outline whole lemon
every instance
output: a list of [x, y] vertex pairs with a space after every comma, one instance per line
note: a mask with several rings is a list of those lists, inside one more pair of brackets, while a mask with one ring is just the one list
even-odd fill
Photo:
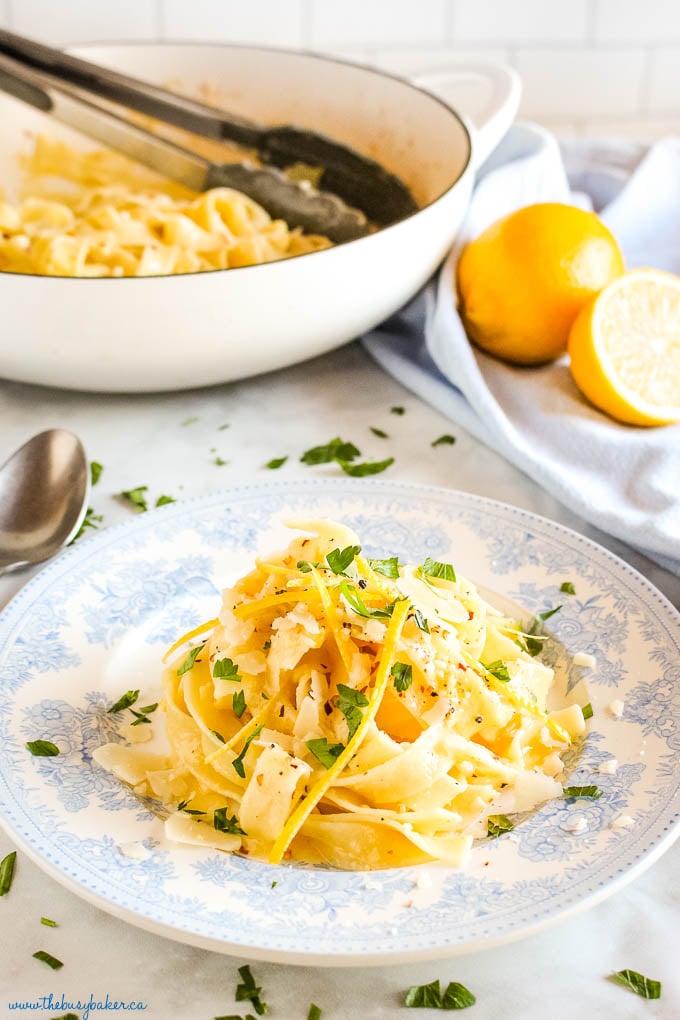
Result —
[[624, 271], [623, 256], [615, 238], [595, 214], [565, 204], [541, 203], [525, 207], [497, 221], [464, 248], [458, 264], [457, 283], [460, 311], [468, 336], [482, 349], [502, 359], [519, 364], [535, 364], [555, 359], [565, 351], [571, 326], [582, 307]]

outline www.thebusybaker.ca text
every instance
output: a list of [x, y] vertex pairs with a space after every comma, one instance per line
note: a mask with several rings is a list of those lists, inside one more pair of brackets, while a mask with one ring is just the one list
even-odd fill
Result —
[[70, 1001], [63, 993], [58, 997], [50, 993], [49, 995], [41, 996], [31, 1001], [17, 1001], [8, 1003], [9, 1010], [46, 1011], [79, 1011], [82, 1015], [82, 1020], [89, 1020], [90, 1014], [96, 1011], [142, 1011], [148, 1008], [145, 1002], [134, 1000], [123, 1000], [111, 999], [107, 993], [105, 999], [96, 999], [91, 993], [87, 999]]

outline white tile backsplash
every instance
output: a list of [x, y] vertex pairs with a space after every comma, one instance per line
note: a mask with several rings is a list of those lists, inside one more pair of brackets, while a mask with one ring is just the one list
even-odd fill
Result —
[[507, 42], [527, 43], [533, 41], [551, 41], [568, 42], [585, 40], [587, 32], [589, 0], [558, 0], [522, 0], [518, 3], [511, 0], [455, 0], [453, 20], [453, 37], [458, 42], [472, 41]]
[[157, 0], [88, 0], [9, 0], [9, 22], [12, 29], [18, 33], [28, 35], [50, 44], [60, 45], [73, 42], [136, 39], [151, 39], [157, 36], [159, 28], [159, 9]]
[[516, 65], [524, 84], [521, 112], [527, 116], [537, 117], [601, 119], [608, 114], [641, 114], [641, 98], [646, 56], [645, 52], [633, 48], [603, 50], [559, 47], [550, 49], [532, 50], [523, 48], [517, 51]]
[[676, 0], [596, 0], [594, 20], [594, 40], [606, 42], [627, 42], [639, 44], [645, 43], [680, 41], [680, 3]]
[[166, 38], [221, 42], [254, 43], [287, 47], [301, 47], [304, 42], [304, 0], [198, 0], [162, 0], [163, 20], [163, 33]]
[[166, 38], [241, 42], [316, 49], [405, 75], [467, 62], [513, 62], [523, 78], [522, 115], [534, 118], [562, 133], [636, 135], [646, 138], [680, 132], [680, 0], [339, 0], [43, 0], [0, 0], [0, 24], [58, 45], [85, 40]]
[[363, 45], [411, 45], [443, 42], [448, 30], [450, 0], [362, 0], [308, 0], [311, 4], [311, 44], [317, 48], [338, 44]]

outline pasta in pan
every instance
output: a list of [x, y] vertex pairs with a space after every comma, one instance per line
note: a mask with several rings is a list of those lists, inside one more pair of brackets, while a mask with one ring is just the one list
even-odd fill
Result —
[[217, 188], [198, 194], [173, 183], [115, 153], [104, 151], [84, 152], [45, 137], [37, 137], [33, 155], [26, 163], [25, 197], [17, 203], [0, 200], [0, 271], [48, 275], [89, 277], [153, 276], [216, 270], [270, 262], [331, 246], [329, 239], [290, 228], [283, 220], [273, 218], [252, 199], [233, 189]]
[[174, 645], [163, 681], [169, 755], [160, 756], [116, 742], [99, 748], [94, 758], [141, 794], [159, 798], [171, 812], [165, 824], [167, 838], [251, 854], [275, 864], [288, 859], [347, 869], [382, 868], [438, 860], [457, 867], [465, 862], [474, 839], [484, 835], [497, 812], [525, 811], [561, 793], [561, 753], [584, 728], [583, 712], [577, 704], [549, 714], [545, 706], [554, 673], [524, 651], [516, 624], [491, 607], [470, 582], [456, 575], [452, 565], [428, 559], [420, 566], [403, 566], [394, 558], [374, 560], [363, 558], [356, 534], [329, 520], [295, 523], [302, 532], [283, 553], [256, 562], [254, 569], [224, 593], [221, 615]]

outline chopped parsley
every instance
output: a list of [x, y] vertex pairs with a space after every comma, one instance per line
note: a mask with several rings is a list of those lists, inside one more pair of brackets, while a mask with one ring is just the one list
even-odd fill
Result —
[[420, 630], [426, 633], [430, 633], [429, 625], [427, 620], [419, 609], [414, 609], [414, 618], [416, 624]]
[[535, 615], [527, 632], [524, 643], [525, 649], [530, 655], [534, 657], [539, 654], [542, 650], [545, 637], [540, 632], [543, 623], [558, 612], [563, 607], [560, 605]]
[[32, 954], [33, 957], [47, 964], [51, 969], [56, 970], [60, 969], [64, 963], [46, 951], [41, 950]]
[[333, 703], [346, 719], [348, 731], [348, 740], [351, 740], [359, 726], [363, 717], [361, 709], [369, 705], [369, 700], [362, 692], [338, 682], [337, 688], [338, 694]]
[[384, 460], [375, 462], [366, 462], [354, 464], [340, 458], [336, 458], [337, 463], [345, 473], [353, 477], [362, 477], [381, 473], [394, 463], [394, 458], [390, 457]]
[[572, 595], [576, 594], [574, 585], [571, 581], [566, 581], [561, 584], [559, 588], [560, 592]]
[[265, 466], [268, 469], [272, 470], [276, 470], [282, 467], [288, 460], [288, 455], [278, 458], [274, 458], [267, 462]]
[[336, 761], [345, 749], [345, 745], [341, 743], [330, 744], [324, 736], [323, 738], [317, 738], [307, 741], [306, 745], [319, 762], [327, 769], [331, 768]]
[[398, 556], [382, 559], [368, 559], [368, 564], [375, 572], [392, 579], [399, 579], [399, 569]]
[[266, 1013], [268, 1009], [268, 1005], [261, 999], [262, 988], [256, 985], [249, 966], [247, 965], [237, 968], [241, 977], [241, 982], [237, 986], [235, 997], [235, 1001], [243, 1001], [250, 1000], [255, 1012], [260, 1016]]
[[156, 508], [176, 502], [175, 498], [165, 494], [161, 494], [157, 499], [155, 504]]
[[502, 660], [497, 660], [487, 665], [488, 664], [481, 663], [484, 669], [498, 680], [504, 683], [510, 682], [511, 678], [507, 667]]
[[7, 894], [11, 887], [13, 879], [17, 855], [16, 851], [12, 851], [6, 855], [0, 863], [0, 896]]
[[323, 564], [310, 561], [306, 560], [299, 560], [296, 565], [299, 570], [303, 573], [308, 573], [314, 568], [318, 569], [323, 568]]
[[437, 578], [452, 582], [456, 582], [456, 576], [454, 568], [451, 564], [433, 560], [429, 557], [427, 557], [420, 569], [421, 575]]
[[322, 1016], [322, 1012], [320, 1008], [312, 1002], [309, 1007], [307, 1018], [307, 1020], [321, 1020]]
[[223, 431], [230, 427], [229, 423], [224, 423], [218, 427], [218, 431]]
[[300, 458], [301, 462], [307, 465], [316, 465], [330, 462], [337, 460], [348, 462], [354, 460], [361, 453], [353, 443], [343, 441], [339, 436], [325, 444], [314, 447], [304, 452]]
[[623, 985], [629, 988], [642, 998], [649, 999], [659, 999], [661, 996], [661, 982], [648, 978], [635, 970], [625, 969], [614, 973], [610, 976], [612, 981]]
[[405, 413], [405, 408], [402, 406], [392, 406], [390, 409], [391, 413], [402, 417]]
[[406, 993], [404, 1001], [404, 1006], [419, 1008], [432, 1008], [448, 1010], [461, 1009], [471, 1006], [476, 1002], [476, 997], [464, 986], [457, 982], [450, 982], [442, 995], [439, 979], [428, 984], [411, 986]]
[[218, 731], [214, 729], [210, 729], [210, 733], [222, 744], [226, 743], [224, 736]]
[[456, 443], [456, 439], [453, 435], [447, 434], [443, 434], [430, 443], [431, 447], [436, 447], [442, 445], [452, 445]]
[[216, 830], [224, 833], [238, 835], [247, 835], [239, 825], [238, 820], [235, 815], [227, 816], [227, 806], [213, 810], [213, 825]]
[[213, 667], [213, 678], [220, 678], [230, 680], [236, 682], [241, 682], [242, 678], [238, 671], [238, 666], [229, 658], [224, 658], [215, 661]]
[[90, 461], [90, 467], [91, 485], [94, 486], [97, 484], [100, 479], [101, 475], [103, 471], [103, 466], [100, 462], [94, 461]]
[[402, 693], [411, 686], [413, 677], [413, 669], [411, 664], [407, 664], [400, 662], [395, 662], [392, 666], [390, 674], [394, 681], [394, 685], [397, 692]]
[[137, 702], [140, 693], [139, 689], [135, 690], [129, 690], [118, 699], [107, 711], [110, 714], [119, 712], [129, 708]]
[[593, 717], [593, 709], [591, 703], [587, 703], [582, 709], [583, 719], [587, 720]]
[[42, 757], [58, 756], [60, 752], [59, 748], [52, 742], [45, 740], [28, 741], [25, 745], [33, 756]]
[[598, 799], [603, 795], [596, 785], [586, 785], [584, 786], [572, 786], [563, 788], [563, 795], [565, 798], [578, 799]]
[[182, 427], [186, 427], [191, 425], [199, 421], [199, 418], [196, 416], [190, 416], [183, 420], [181, 424]]
[[45, 926], [56, 928], [58, 926], [57, 922], [51, 919], [45, 917], [41, 917], [39, 922]]
[[396, 600], [382, 608], [369, 609], [365, 604], [354, 587], [343, 581], [340, 585], [341, 592], [354, 612], [365, 618], [375, 618], [382, 619], [391, 617], [397, 600]]
[[388, 434], [382, 429], [371, 426], [370, 431], [376, 436], [380, 438], [389, 438]]
[[98, 525], [103, 521], [103, 515], [95, 513], [93, 507], [88, 507], [83, 520], [79, 529], [69, 544], [71, 545], [80, 538], [87, 528], [98, 529]]
[[177, 811], [181, 811], [185, 813], [190, 815], [197, 816], [205, 815], [206, 812], [200, 810], [194, 809], [188, 807], [189, 801], [187, 800], [183, 800], [178, 804]]
[[224, 459], [219, 455], [214, 458], [213, 463], [216, 466], [226, 466], [229, 464], [229, 460]]
[[244, 758], [253, 740], [259, 735], [263, 728], [263, 724], [260, 724], [250, 735], [245, 741], [242, 751], [232, 762], [233, 768], [241, 778], [245, 778]]
[[492, 838], [496, 838], [505, 833], [513, 830], [514, 826], [512, 822], [505, 814], [489, 815], [487, 821], [487, 835]]
[[355, 558], [361, 551], [361, 547], [357, 545], [348, 546], [343, 549], [332, 549], [326, 556], [326, 562], [333, 573], [337, 575], [345, 575], [348, 567], [351, 565]]
[[245, 694], [243, 690], [239, 690], [233, 695], [232, 702], [232, 709], [236, 718], [241, 718], [245, 711], [247, 706], [246, 705]]
[[123, 491], [119, 494], [123, 499], [129, 502], [137, 509], [141, 512], [147, 512], [148, 506], [145, 494], [148, 490], [148, 486], [143, 485], [132, 489]]
[[191, 649], [188, 653], [184, 661], [176, 671], [176, 675], [180, 676], [193, 669], [194, 665], [199, 654], [205, 646], [206, 641]]

